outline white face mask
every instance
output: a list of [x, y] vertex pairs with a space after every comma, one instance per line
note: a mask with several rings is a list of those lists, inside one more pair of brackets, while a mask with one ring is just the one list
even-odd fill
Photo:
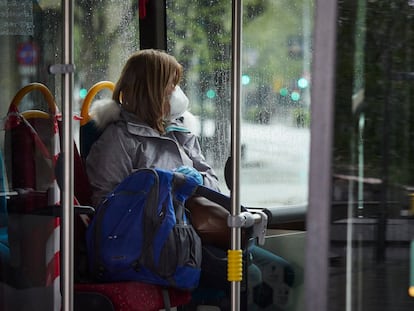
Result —
[[178, 85], [174, 88], [174, 89], [170, 97], [169, 104], [170, 102], [170, 114], [168, 118], [169, 120], [173, 120], [182, 116], [182, 115], [187, 109], [189, 105], [189, 100], [187, 97]]

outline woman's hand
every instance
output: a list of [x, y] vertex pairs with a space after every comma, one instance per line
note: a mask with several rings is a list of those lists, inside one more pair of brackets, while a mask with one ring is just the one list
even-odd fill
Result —
[[192, 167], [186, 166], [182, 166], [178, 168], [175, 171], [191, 177], [195, 179], [199, 185], [203, 185], [203, 178], [201, 174], [195, 169]]

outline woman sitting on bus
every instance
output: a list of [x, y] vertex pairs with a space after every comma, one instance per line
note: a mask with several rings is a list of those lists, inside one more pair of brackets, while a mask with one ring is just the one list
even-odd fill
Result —
[[[162, 51], [149, 49], [136, 52], [128, 60], [115, 87], [112, 99], [101, 100], [92, 106], [91, 114], [102, 134], [92, 146], [86, 160], [87, 172], [93, 192], [93, 201], [95, 206], [125, 178], [134, 171], [141, 168], [158, 168], [177, 171], [193, 176], [202, 184], [219, 192], [219, 182], [214, 170], [205, 160], [197, 137], [184, 127], [181, 118], [188, 107], [188, 99], [178, 86], [182, 76], [182, 67], [174, 57]], [[207, 252], [203, 252], [201, 286], [205, 283], [217, 287], [229, 288], [226, 280], [227, 268], [223, 261], [226, 257], [226, 252], [211, 248]], [[282, 259], [262, 249], [258, 253], [251, 251], [258, 263], [274, 263], [280, 268], [291, 270], [290, 266]], [[255, 279], [261, 279], [261, 272], [257, 267], [248, 269], [250, 273], [256, 274]], [[208, 276], [214, 276], [213, 280], [208, 280]], [[221, 278], [216, 278], [217, 273]]]

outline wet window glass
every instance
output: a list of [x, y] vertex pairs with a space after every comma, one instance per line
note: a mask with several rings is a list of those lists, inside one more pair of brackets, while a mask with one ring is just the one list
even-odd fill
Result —
[[[243, 1], [242, 39], [241, 116], [241, 201], [248, 206], [264, 207], [282, 205], [307, 205], [307, 185], [308, 171], [311, 73], [311, 45], [313, 4], [309, 1]], [[208, 160], [214, 164], [218, 173], [223, 171], [224, 164], [230, 154], [231, 64], [231, 4], [224, 1], [203, 2], [204, 1], [168, 1], [168, 50], [176, 56], [185, 67], [185, 80], [182, 85], [190, 98], [195, 130], [199, 135]], [[221, 174], [223, 192], [228, 189]]]
[[[80, 0], [76, 2], [74, 13], [74, 57], [76, 68], [74, 80], [75, 84], [74, 88], [74, 112], [79, 114], [89, 89], [97, 83], [103, 81], [109, 81], [115, 83], [119, 77], [122, 67], [130, 55], [139, 49], [139, 14], [137, 8], [129, 1], [116, 0], [114, 1], [92, 1]], [[88, 97], [88, 102], [85, 107], [94, 100], [99, 98], [111, 96], [111, 91], [108, 86], [104, 85], [97, 88], [96, 95], [91, 98]], [[76, 123], [74, 137], [78, 139]]]
[[[304, 310], [303, 288], [304, 244], [305, 239], [304, 222], [307, 207], [310, 135], [310, 104], [313, 13], [313, 2], [305, 0], [289, 1], [248, 1], [243, 1], [241, 60], [241, 129], [240, 202], [247, 208], [267, 208], [278, 215], [269, 221], [265, 245], [258, 247], [259, 253], [253, 253], [252, 266], [246, 265], [248, 294], [242, 294], [251, 310]], [[167, 49], [183, 64], [185, 71], [182, 87], [190, 99], [191, 125], [194, 132], [198, 134], [206, 158], [214, 167], [219, 176], [222, 192], [229, 193], [224, 173], [225, 164], [231, 152], [231, 76], [232, 56], [231, 1], [177, 1], [167, 1]], [[251, 272], [263, 255], [266, 263], [258, 269], [263, 277]], [[302, 215], [296, 219], [292, 223], [285, 220], [294, 215]], [[275, 285], [275, 279], [284, 280]]]

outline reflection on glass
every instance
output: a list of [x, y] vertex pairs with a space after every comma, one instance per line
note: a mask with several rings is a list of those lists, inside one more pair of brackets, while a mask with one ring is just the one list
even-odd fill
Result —
[[412, 196], [414, 180], [412, 154], [412, 99], [413, 85], [412, 81], [413, 19], [412, 1], [377, 1], [358, 0], [338, 2], [337, 59], [333, 163], [333, 176], [330, 277], [329, 310], [411, 310], [414, 306], [414, 300], [408, 296], [410, 255], [409, 246], [412, 239]]

